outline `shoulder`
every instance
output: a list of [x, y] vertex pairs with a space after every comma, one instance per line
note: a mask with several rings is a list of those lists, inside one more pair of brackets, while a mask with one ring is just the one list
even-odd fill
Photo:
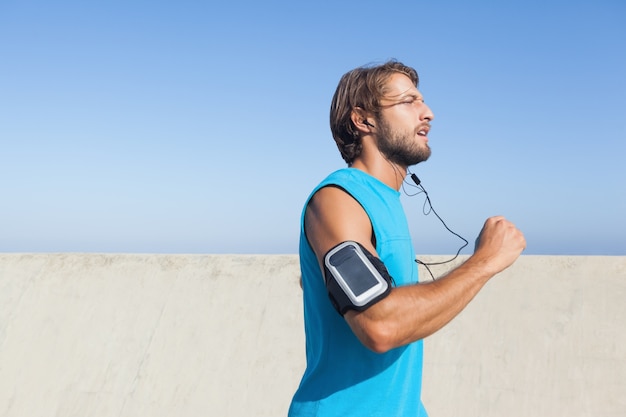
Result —
[[307, 238], [319, 259], [333, 247], [346, 240], [353, 240], [359, 242], [370, 250], [375, 251], [371, 243], [372, 229], [369, 217], [358, 201], [341, 187], [332, 185], [326, 185], [319, 189], [311, 198], [305, 210], [304, 222]]

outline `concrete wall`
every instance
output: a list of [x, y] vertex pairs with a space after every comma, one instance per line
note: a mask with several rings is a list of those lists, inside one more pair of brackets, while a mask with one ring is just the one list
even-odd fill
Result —
[[[248, 256], [188, 255], [0, 254], [0, 416], [126, 417], [145, 416], [205, 416], [264, 417], [284, 415], [304, 367], [304, 343], [297, 257], [292, 255]], [[626, 257], [556, 257], [524, 256], [511, 268], [492, 280], [455, 322], [427, 340], [423, 398], [431, 417], [474, 416], [626, 416]], [[439, 260], [443, 257], [423, 257], [427, 260]]]

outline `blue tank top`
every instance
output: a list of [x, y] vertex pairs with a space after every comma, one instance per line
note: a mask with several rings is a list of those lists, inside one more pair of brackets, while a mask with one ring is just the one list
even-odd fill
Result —
[[372, 223], [377, 253], [388, 269], [397, 286], [416, 283], [418, 279], [417, 265], [406, 218], [400, 199], [400, 193], [373, 177], [356, 168], [345, 168], [331, 174], [314, 189], [306, 203], [301, 217], [300, 253], [304, 306], [304, 321], [306, 336], [306, 355], [307, 367], [289, 408], [289, 417], [340, 417], [361, 416], [378, 417], [405, 416], [418, 417], [427, 416], [421, 401], [423, 342], [419, 341], [381, 354], [375, 353], [364, 346], [354, 334], [343, 317], [338, 314], [329, 300], [317, 259], [308, 242], [304, 230], [304, 214], [309, 200], [320, 188], [330, 185], [341, 187], [361, 204]]

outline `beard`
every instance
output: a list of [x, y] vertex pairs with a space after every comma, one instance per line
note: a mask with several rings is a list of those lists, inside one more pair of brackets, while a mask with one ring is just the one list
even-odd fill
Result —
[[379, 132], [378, 137], [378, 147], [382, 154], [386, 158], [391, 162], [406, 167], [411, 166], [427, 160], [431, 154], [431, 150], [427, 143], [422, 143], [415, 138], [417, 132], [401, 131], [392, 129], [384, 120], [380, 119], [377, 124]]

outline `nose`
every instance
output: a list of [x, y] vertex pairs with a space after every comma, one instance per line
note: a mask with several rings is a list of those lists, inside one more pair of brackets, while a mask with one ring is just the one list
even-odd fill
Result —
[[425, 120], [429, 122], [433, 120], [434, 118], [434, 114], [430, 108], [427, 104], [423, 103], [422, 117], [422, 120]]

